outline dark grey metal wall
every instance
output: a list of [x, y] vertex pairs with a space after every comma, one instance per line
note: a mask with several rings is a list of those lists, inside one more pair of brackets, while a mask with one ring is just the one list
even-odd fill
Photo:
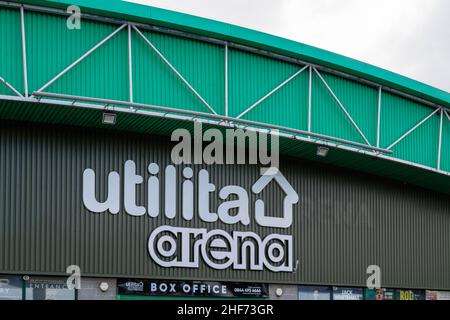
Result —
[[[220, 223], [213, 225], [196, 221], [194, 226], [178, 217], [173, 223], [164, 218], [132, 217], [121, 211], [118, 215], [90, 213], [84, 208], [82, 198], [82, 173], [85, 168], [93, 168], [106, 183], [106, 174], [113, 170], [122, 173], [124, 162], [130, 159], [135, 161], [139, 172], [144, 173], [148, 164], [152, 161], [164, 166], [170, 163], [170, 138], [105, 131], [14, 123], [0, 123], [0, 273], [35, 274], [64, 274], [68, 265], [79, 265], [84, 275], [94, 276], [178, 279], [212, 279], [285, 283], [302, 283], [364, 286], [367, 278], [366, 270], [369, 265], [380, 265], [382, 272], [382, 285], [386, 287], [411, 288], [450, 289], [450, 198], [444, 195], [390, 181], [290, 158], [281, 159], [281, 170], [300, 196], [300, 203], [295, 207], [293, 227], [286, 232], [295, 235], [294, 258], [300, 262], [294, 273], [284, 273], [212, 270], [203, 266], [199, 269], [164, 269], [151, 262], [147, 252], [147, 240], [152, 228], [161, 224], [250, 231], [242, 226], [230, 226]], [[215, 166], [208, 169], [217, 188], [233, 183], [248, 188], [259, 178], [259, 168], [255, 166]], [[282, 192], [277, 186], [270, 186], [264, 195], [272, 210], [279, 211], [282, 206]], [[262, 236], [281, 230], [257, 227], [253, 220], [250, 228]], [[100, 184], [98, 195], [105, 195], [105, 184]], [[143, 201], [145, 189], [141, 188], [137, 197]]]

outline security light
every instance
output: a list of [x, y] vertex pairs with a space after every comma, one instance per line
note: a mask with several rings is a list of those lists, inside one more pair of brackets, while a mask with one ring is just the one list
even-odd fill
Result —
[[114, 113], [103, 113], [102, 123], [104, 124], [111, 125], [115, 125], [116, 123], [116, 114]]
[[317, 156], [324, 157], [328, 156], [329, 148], [321, 146], [320, 145], [317, 149]]
[[101, 282], [99, 285], [99, 287], [102, 292], [106, 292], [109, 288], [109, 286], [107, 282]]
[[275, 293], [277, 297], [281, 297], [283, 295], [283, 291], [282, 288], [277, 288], [275, 292]]

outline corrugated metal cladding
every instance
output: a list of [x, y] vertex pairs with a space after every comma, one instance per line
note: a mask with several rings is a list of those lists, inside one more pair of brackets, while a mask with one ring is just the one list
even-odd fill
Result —
[[[180, 279], [202, 279], [347, 285], [364, 286], [367, 278], [366, 270], [369, 265], [380, 265], [382, 272], [382, 285], [389, 287], [450, 289], [450, 198], [441, 194], [361, 174], [291, 158], [282, 158], [281, 170], [300, 196], [300, 203], [294, 207], [294, 225], [288, 230], [258, 227], [252, 217], [250, 226], [231, 226], [220, 223], [208, 224], [195, 219], [188, 223], [177, 216], [173, 221], [165, 218], [132, 217], [121, 211], [118, 215], [89, 213], [82, 204], [82, 174], [85, 168], [95, 168], [99, 184], [97, 196], [105, 198], [106, 176], [112, 170], [122, 173], [124, 162], [130, 159], [136, 162], [138, 171], [146, 178], [146, 167], [151, 162], [157, 162], [162, 167], [170, 163], [171, 142], [167, 137], [127, 134], [123, 132], [13, 123], [2, 123], [0, 129], [0, 272], [31, 274], [64, 274], [68, 265], [79, 265], [84, 275], [99, 276]], [[152, 262], [146, 249], [149, 233], [159, 224], [199, 227], [214, 229], [253, 231], [263, 236], [269, 233], [291, 233], [294, 237], [294, 258], [299, 262], [294, 273], [257, 272], [207, 269], [203, 264], [200, 269], [162, 268]], [[255, 166], [212, 166], [207, 168], [216, 187], [233, 184], [249, 188], [259, 177], [259, 168]], [[272, 184], [263, 194], [270, 211], [277, 212], [281, 210], [283, 195], [278, 186]], [[138, 203], [143, 202], [146, 190], [138, 187]], [[217, 202], [213, 201], [211, 208], [217, 208]], [[198, 172], [201, 166], [195, 166], [193, 171]], [[218, 194], [214, 193], [211, 199], [218, 199]]]
[[[38, 90], [61, 71], [120, 26], [107, 23], [82, 19], [81, 30], [68, 30], [65, 16], [32, 11], [25, 9], [25, 22], [29, 91]], [[129, 101], [128, 44], [127, 28], [126, 27], [46, 89], [47, 92]], [[218, 114], [225, 115], [225, 50], [224, 46], [172, 35], [142, 30], [143, 33], [198, 92]], [[132, 31], [132, 49], [133, 101], [148, 104], [188, 110], [211, 112], [168, 67], [136, 32]], [[229, 116], [236, 117], [304, 66], [229, 47], [228, 74]], [[303, 130], [308, 130], [308, 96], [309, 76], [306, 70], [242, 117], [245, 119]], [[326, 81], [372, 145], [377, 143], [378, 89], [321, 71]], [[312, 101], [311, 128], [313, 132], [364, 143], [363, 139], [351, 123], [317, 75], [312, 73]], [[383, 91], [381, 102], [381, 118], [380, 147], [386, 148], [434, 110], [430, 107]], [[0, 42], [6, 44], [0, 47], [0, 75], [20, 91], [24, 93], [21, 46], [20, 17], [19, 10], [0, 7]], [[392, 148], [394, 158], [437, 169], [440, 119], [437, 113], [406, 138]], [[449, 139], [448, 128], [449, 122], [444, 119], [441, 169], [448, 172], [450, 167], [450, 153], [445, 142]], [[0, 82], [0, 94], [14, 94], [4, 84]]]

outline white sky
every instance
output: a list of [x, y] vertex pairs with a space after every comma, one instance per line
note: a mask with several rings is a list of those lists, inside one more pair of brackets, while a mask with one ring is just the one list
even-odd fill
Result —
[[321, 48], [369, 63], [412, 78], [450, 92], [450, 0], [445, 0], [130, 0], [135, 2], [186, 13], [229, 23], [265, 32]]

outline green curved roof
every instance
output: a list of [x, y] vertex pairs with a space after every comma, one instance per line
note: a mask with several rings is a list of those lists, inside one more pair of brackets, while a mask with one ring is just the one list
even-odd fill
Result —
[[62, 0], [26, 0], [21, 2], [32, 4], [61, 8], [66, 8], [70, 5], [79, 5], [83, 13], [90, 13], [137, 21], [194, 33], [219, 39], [238, 43], [318, 64], [381, 84], [400, 91], [422, 98], [446, 107], [450, 107], [450, 93], [409, 78], [363, 62], [298, 42], [230, 24], [149, 6], [117, 0], [99, 0], [95, 1], [83, 0], [72, 0], [68, 1]]

